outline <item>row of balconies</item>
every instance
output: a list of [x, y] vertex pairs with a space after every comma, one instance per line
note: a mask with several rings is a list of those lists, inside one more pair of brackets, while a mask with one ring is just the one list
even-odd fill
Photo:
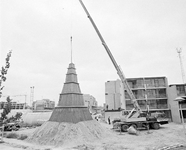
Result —
[[[133, 93], [137, 100], [138, 99], [143, 99], [147, 97], [148, 98], [166, 98], [167, 96], [166, 90], [165, 88], [163, 89], [155, 89], [151, 90], [153, 89], [141, 90], [132, 90]], [[125, 90], [125, 99], [129, 99], [130, 98], [127, 92]]]
[[[11, 105], [11, 109], [24, 109], [25, 105], [24, 103], [20, 103], [22, 104], [17, 104]], [[0, 105], [0, 109], [1, 109], [5, 108], [7, 104], [5, 102], [4, 106], [3, 104]]]
[[[149, 109], [168, 109], [168, 100], [166, 99], [155, 99], [153, 100], [147, 100], [149, 101], [143, 100], [138, 100], [138, 103], [141, 109], [145, 109], [147, 108], [147, 104], [149, 105]], [[126, 102], [126, 106], [127, 110], [133, 109], [134, 107], [130, 100], [127, 100]]]
[[150, 79], [144, 79], [146, 78], [140, 79], [127, 79], [128, 85], [129, 83], [130, 88], [142, 88], [157, 87], [166, 87], [166, 82], [165, 78], [161, 77], [163, 78], [159, 78], [153, 79], [154, 78]]

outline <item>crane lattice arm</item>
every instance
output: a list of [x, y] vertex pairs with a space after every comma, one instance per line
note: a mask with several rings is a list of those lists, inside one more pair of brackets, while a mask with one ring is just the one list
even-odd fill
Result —
[[111, 52], [103, 38], [97, 27], [89, 13], [82, 1], [83, 0], [79, 0], [79, 1], [81, 4], [84, 10], [87, 15], [87, 16], [92, 24], [102, 43], [102, 44], [106, 50], [106, 51], [110, 58], [114, 66], [117, 71], [117, 73], [119, 76], [122, 82], [123, 86], [123, 88], [124, 86], [134, 106], [134, 110], [132, 111], [131, 112], [128, 116], [129, 118], [130, 116], [135, 109], [139, 114], [141, 111], [141, 110], [133, 93], [129, 86], [129, 84], [128, 84], [126, 79], [124, 75], [114, 58]]

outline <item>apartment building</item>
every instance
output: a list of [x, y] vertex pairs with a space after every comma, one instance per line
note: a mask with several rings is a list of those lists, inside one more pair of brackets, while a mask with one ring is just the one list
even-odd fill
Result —
[[186, 84], [172, 84], [170, 85], [169, 86], [169, 96], [168, 94], [169, 98], [170, 107], [172, 114], [172, 118], [173, 122], [180, 123], [181, 123], [181, 112], [182, 110], [184, 120], [186, 121], [186, 100], [182, 102], [178, 102], [174, 100], [178, 97], [186, 97]]
[[[23, 103], [11, 102], [11, 109], [25, 109], [25, 105], [26, 107], [25, 103]], [[2, 109], [6, 107], [7, 103], [8, 102], [0, 102], [0, 109]]]
[[106, 100], [105, 108], [106, 106], [105, 110], [120, 110], [121, 106], [124, 109], [126, 108], [124, 104], [123, 107], [122, 106], [122, 102], [124, 103], [124, 92], [122, 92], [123, 88], [122, 90], [122, 84], [120, 80], [119, 79], [115, 81], [107, 81], [105, 84], [105, 102]]
[[97, 101], [96, 100], [92, 95], [88, 94], [83, 94], [84, 104], [86, 107], [95, 106], [97, 106]]
[[85, 106], [89, 108], [90, 113], [94, 113], [100, 111], [98, 105], [97, 101], [96, 101], [95, 97], [91, 96], [93, 95], [87, 94], [83, 94], [84, 104]]
[[[168, 85], [167, 78], [165, 77], [145, 77], [143, 78], [127, 78], [128, 83], [133, 93], [137, 100], [140, 107], [141, 107], [142, 111], [146, 111], [148, 107], [150, 111], [151, 112], [163, 112], [165, 113], [167, 117], [171, 118], [171, 114], [169, 105], [168, 96]], [[105, 110], [109, 111], [112, 110], [118, 110], [122, 109], [129, 110], [133, 109], [133, 105], [126, 90], [123, 87], [120, 80], [115, 80], [117, 81], [107, 81], [105, 84], [105, 94], [106, 106]]]
[[41, 99], [43, 100], [38, 100], [33, 102], [33, 109], [36, 110], [43, 110], [50, 109], [54, 109], [55, 105], [55, 102], [53, 101], [48, 100], [50, 99]]

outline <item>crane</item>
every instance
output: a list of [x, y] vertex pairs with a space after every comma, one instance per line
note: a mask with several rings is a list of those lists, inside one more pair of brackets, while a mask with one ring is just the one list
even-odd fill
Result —
[[131, 89], [130, 88], [130, 87], [125, 77], [125, 76], [117, 63], [112, 54], [109, 48], [106, 43], [97, 27], [89, 13], [82, 1], [83, 0], [79, 0], [79, 1], [85, 12], [90, 21], [94, 28], [104, 47], [112, 62], [117, 72], [117, 73], [119, 76], [123, 85], [123, 88], [124, 86], [132, 102], [134, 107], [131, 112], [127, 115], [126, 119], [127, 119], [133, 116], [134, 112], [137, 112], [139, 114], [142, 112], [140, 107]]

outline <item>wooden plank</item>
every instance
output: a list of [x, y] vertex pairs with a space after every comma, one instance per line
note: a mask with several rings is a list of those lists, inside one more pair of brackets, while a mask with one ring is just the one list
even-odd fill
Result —
[[84, 104], [83, 95], [71, 94], [68, 94], [60, 96], [60, 100], [59, 101], [58, 106], [71, 106], [69, 105], [74, 106], [76, 105], [79, 106], [81, 105], [84, 106]]
[[49, 121], [60, 122], [66, 122], [77, 123], [83, 121], [92, 120], [92, 118], [90, 114], [90, 113], [87, 108], [55, 108], [49, 120]]

